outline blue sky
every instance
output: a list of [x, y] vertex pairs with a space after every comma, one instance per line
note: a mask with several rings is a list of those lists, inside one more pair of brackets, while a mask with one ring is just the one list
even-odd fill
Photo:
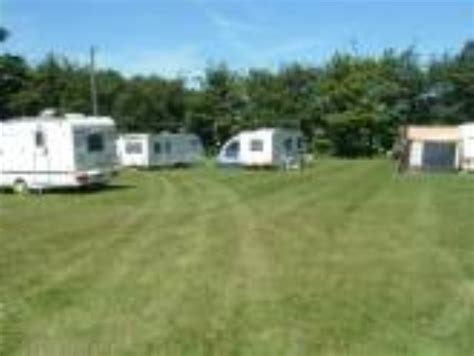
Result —
[[13, 35], [1, 50], [20, 53], [35, 63], [51, 51], [66, 55], [78, 61], [86, 61], [89, 46], [94, 43], [98, 48], [98, 60], [101, 66], [113, 67], [127, 74], [155, 73], [167, 76], [199, 74], [209, 62], [226, 61], [232, 68], [265, 67], [274, 69], [283, 64], [296, 60], [308, 63], [321, 64], [336, 51], [355, 51], [365, 54], [376, 54], [389, 47], [401, 49], [414, 45], [425, 58], [446, 51], [453, 52], [459, 49], [465, 40], [474, 37], [474, 1], [459, 0], [433, 1], [395, 1], [379, 0], [353, 1], [225, 0], [217, 1], [189, 0], [0, 0], [0, 24], [10, 29]]

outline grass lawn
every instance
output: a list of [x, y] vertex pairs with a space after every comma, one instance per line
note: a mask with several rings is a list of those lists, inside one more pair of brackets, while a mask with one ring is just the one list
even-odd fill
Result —
[[171, 171], [127, 172], [117, 179], [115, 188], [91, 193], [57, 193], [25, 197], [0, 193], [0, 354], [17, 355], [366, 355], [470, 356], [474, 354], [474, 176], [444, 174], [397, 176], [390, 162], [382, 161], [348, 161], [326, 160], [303, 172], [240, 171], [205, 168]]

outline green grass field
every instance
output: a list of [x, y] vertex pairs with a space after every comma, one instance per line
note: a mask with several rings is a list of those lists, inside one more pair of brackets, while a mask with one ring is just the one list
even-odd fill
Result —
[[315, 163], [314, 167], [303, 172], [240, 171], [205, 168], [172, 171], [128, 172], [117, 178], [115, 189], [86, 193], [59, 193], [26, 196], [0, 195], [0, 355], [279, 355], [470, 355], [474, 355], [474, 176], [441, 174], [397, 176], [391, 163], [384, 161], [348, 161], [328, 160]]

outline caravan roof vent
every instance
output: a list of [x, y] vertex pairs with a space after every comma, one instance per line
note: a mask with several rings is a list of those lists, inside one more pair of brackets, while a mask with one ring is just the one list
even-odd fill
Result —
[[57, 114], [57, 110], [53, 108], [48, 108], [41, 111], [39, 116], [42, 117], [55, 117]]

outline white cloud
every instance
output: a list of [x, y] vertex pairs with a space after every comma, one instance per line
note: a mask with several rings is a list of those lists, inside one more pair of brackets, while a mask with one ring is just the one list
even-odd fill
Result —
[[234, 19], [224, 15], [214, 10], [207, 8], [206, 10], [206, 14], [208, 18], [214, 26], [216, 26], [219, 30], [224, 31], [250, 33], [250, 34], [264, 31], [264, 28], [260, 25], [253, 23]]

